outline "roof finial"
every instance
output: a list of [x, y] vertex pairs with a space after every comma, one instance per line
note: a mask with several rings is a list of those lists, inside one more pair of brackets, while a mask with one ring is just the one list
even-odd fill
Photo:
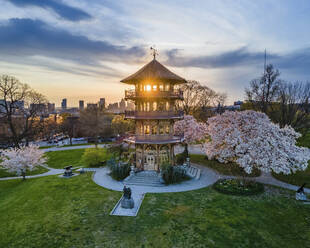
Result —
[[155, 46], [151, 46], [150, 48], [151, 52], [152, 55], [154, 60], [156, 59], [156, 55], [158, 55], [157, 48], [156, 50]]

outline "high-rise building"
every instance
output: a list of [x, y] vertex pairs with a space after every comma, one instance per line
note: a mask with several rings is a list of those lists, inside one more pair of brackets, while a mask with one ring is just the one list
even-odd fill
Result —
[[62, 99], [61, 106], [61, 107], [63, 110], [67, 109], [67, 99], [65, 98], [66, 99]]
[[48, 103], [47, 105], [48, 113], [52, 113], [55, 112], [55, 103]]
[[84, 108], [84, 102], [85, 101], [81, 100], [79, 102], [79, 110], [83, 110]]
[[121, 99], [119, 106], [120, 110], [120, 112], [124, 112], [126, 108], [126, 103], [124, 99]]
[[100, 98], [99, 104], [99, 108], [102, 109], [106, 108], [105, 107], [105, 98]]

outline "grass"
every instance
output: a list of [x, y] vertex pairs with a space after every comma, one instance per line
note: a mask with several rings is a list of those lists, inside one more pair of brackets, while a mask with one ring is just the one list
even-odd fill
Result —
[[[33, 170], [31, 171], [27, 171], [26, 176], [35, 175], [44, 173], [48, 171], [49, 170], [43, 167], [39, 166], [37, 167]], [[5, 169], [0, 167], [0, 178], [10, 177], [14, 177], [18, 175], [15, 173], [9, 172]]]
[[19, 180], [4, 181], [0, 182], [0, 247], [12, 248], [45, 247], [77, 247], [129, 247], [233, 247], [310, 247], [310, 227], [309, 206], [296, 202], [292, 192], [270, 188], [263, 194], [256, 196], [233, 196], [220, 194], [209, 187], [199, 190], [180, 193], [147, 194], [137, 217], [127, 217], [109, 216], [110, 212], [120, 197], [121, 193], [103, 189], [91, 181], [91, 174], [86, 173], [69, 179], [64, 179], [52, 176], [27, 180], [23, 182]]
[[58, 168], [62, 169], [66, 166], [72, 165], [74, 167], [83, 166], [83, 163], [81, 159], [85, 149], [76, 149], [72, 150], [56, 151], [51, 152], [47, 152], [46, 155], [48, 160], [47, 161], [48, 166], [52, 168]]
[[307, 188], [310, 188], [310, 171], [309, 162], [306, 170], [304, 171], [299, 171], [293, 174], [289, 175], [280, 174], [272, 173], [272, 176], [279, 180], [295, 185], [300, 186], [304, 183], [308, 183], [306, 185]]
[[[96, 144], [92, 143], [84, 143], [82, 144], [75, 144], [69, 145], [71, 144], [60, 146], [61, 147], [66, 147], [79, 146], [94, 145]], [[49, 148], [56, 147], [56, 145], [51, 145], [49, 146], [40, 146], [39, 149], [44, 149]], [[103, 143], [98, 143], [98, 145], [107, 144], [112, 144], [112, 142], [101, 142]]]
[[245, 173], [243, 169], [238, 165], [235, 163], [230, 163], [224, 164], [219, 162], [215, 160], [208, 160], [205, 155], [191, 154], [190, 155], [190, 161], [210, 168], [213, 169], [221, 174], [225, 175], [242, 176], [252, 177], [256, 177], [260, 176], [261, 172], [257, 169], [254, 169], [251, 174], [249, 174]]

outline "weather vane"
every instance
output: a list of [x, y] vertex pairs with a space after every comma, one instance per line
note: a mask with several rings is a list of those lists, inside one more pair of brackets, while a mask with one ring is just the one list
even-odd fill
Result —
[[156, 59], [156, 55], [158, 55], [157, 49], [153, 46], [150, 47], [150, 48], [152, 56], [153, 56], [153, 59]]

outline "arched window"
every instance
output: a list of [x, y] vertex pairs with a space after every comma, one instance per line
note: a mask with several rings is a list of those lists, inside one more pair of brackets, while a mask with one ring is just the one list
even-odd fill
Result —
[[156, 135], [157, 133], [157, 125], [153, 125], [152, 128], [152, 135]]
[[170, 111], [169, 110], [170, 105], [168, 101], [166, 103], [166, 111]]
[[153, 111], [157, 111], [157, 102], [155, 100], [153, 103]]
[[147, 102], [146, 105], [146, 111], [150, 111], [150, 102]]
[[144, 133], [145, 135], [149, 135], [150, 133], [150, 125], [145, 125], [144, 128]]
[[170, 128], [169, 124], [168, 126], [167, 124], [165, 127], [165, 133], [168, 134], [169, 134]]

